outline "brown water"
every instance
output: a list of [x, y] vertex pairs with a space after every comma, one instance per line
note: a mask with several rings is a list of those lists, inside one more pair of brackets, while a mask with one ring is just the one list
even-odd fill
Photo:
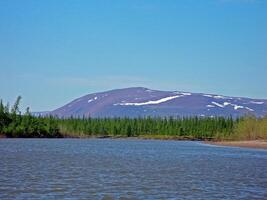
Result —
[[84, 139], [1, 139], [0, 144], [0, 199], [123, 199], [249, 199], [267, 199], [267, 151], [241, 148], [212, 146], [196, 142], [141, 140]]

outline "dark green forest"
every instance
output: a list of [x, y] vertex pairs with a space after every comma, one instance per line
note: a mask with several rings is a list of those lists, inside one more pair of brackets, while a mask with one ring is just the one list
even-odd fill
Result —
[[233, 128], [234, 120], [230, 118], [229, 119], [221, 118], [199, 118], [196, 117], [192, 118], [183, 118], [179, 119], [167, 118], [138, 118], [134, 119], [126, 118], [118, 118], [96, 119], [92, 118], [86, 119], [57, 119], [58, 124], [62, 134], [66, 135], [95, 136], [108, 136], [143, 137], [150, 137], [152, 138], [160, 135], [165, 136], [189, 139], [207, 139], [211, 138], [218, 137], [217, 134], [219, 134], [227, 136], [233, 132]]
[[47, 117], [43, 118], [39, 117], [35, 117], [31, 115], [29, 108], [27, 108], [26, 112], [22, 115], [19, 109], [19, 104], [22, 98], [19, 96], [13, 106], [10, 108], [9, 104], [4, 105], [1, 99], [0, 104], [0, 133], [8, 137], [17, 137], [28, 138], [35, 137], [39, 138], [46, 137], [46, 138], [63, 137], [60, 133], [57, 122], [54, 117]]
[[50, 116], [44, 117], [35, 117], [31, 115], [29, 108], [22, 114], [18, 107], [22, 97], [18, 97], [16, 101], [12, 107], [0, 101], [0, 134], [9, 137], [34, 138], [49, 138], [72, 137], [134, 137], [147, 138], [170, 139], [189, 139], [212, 140], [220, 140], [229, 139], [233, 140], [246, 139], [260, 139], [267, 138], [267, 118], [258, 119], [254, 117], [246, 117], [237, 119], [220, 117], [208, 118], [199, 117], [179, 118], [121, 118], [73, 118], [63, 119]]

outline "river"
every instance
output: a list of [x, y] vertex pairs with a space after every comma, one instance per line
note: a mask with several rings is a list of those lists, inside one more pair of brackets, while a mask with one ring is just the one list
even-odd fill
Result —
[[232, 147], [222, 147], [205, 144], [199, 142], [181, 141], [144, 140], [124, 139], [0, 139], [0, 199], [91, 199], [186, 199], [263, 199], [267, 199], [267, 150], [251, 149]]

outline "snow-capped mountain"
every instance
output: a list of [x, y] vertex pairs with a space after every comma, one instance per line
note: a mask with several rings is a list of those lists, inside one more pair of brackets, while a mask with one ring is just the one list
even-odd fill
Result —
[[249, 114], [259, 117], [267, 115], [267, 100], [252, 99], [248, 98], [232, 97], [210, 94], [196, 93], [192, 93], [176, 91], [161, 91], [139, 87], [120, 89], [91, 94], [81, 97], [49, 113], [50, 114], [60, 117], [71, 117], [69, 116], [78, 117], [128, 117], [144, 117], [148, 116], [157, 117], [174, 116], [172, 117], [183, 116], [205, 116], [209, 117], [216, 116], [231, 116], [236, 117]]

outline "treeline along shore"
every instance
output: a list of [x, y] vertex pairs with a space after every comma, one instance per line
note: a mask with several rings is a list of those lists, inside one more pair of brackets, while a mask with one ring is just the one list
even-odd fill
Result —
[[216, 141], [231, 140], [263, 140], [267, 139], [267, 117], [261, 118], [257, 118], [252, 116], [248, 116], [240, 118], [207, 117], [167, 118], [94, 118], [70, 118], [64, 119], [51, 116], [41, 117], [32, 116], [28, 107], [24, 114], [21, 114], [19, 107], [21, 97], [18, 97], [16, 101], [12, 107], [0, 101], [0, 134], [5, 137], [18, 138], [51, 138], [74, 137], [80, 138], [83, 137], [134, 137], [160, 139], [180, 139], [203, 140], [212, 140]]

